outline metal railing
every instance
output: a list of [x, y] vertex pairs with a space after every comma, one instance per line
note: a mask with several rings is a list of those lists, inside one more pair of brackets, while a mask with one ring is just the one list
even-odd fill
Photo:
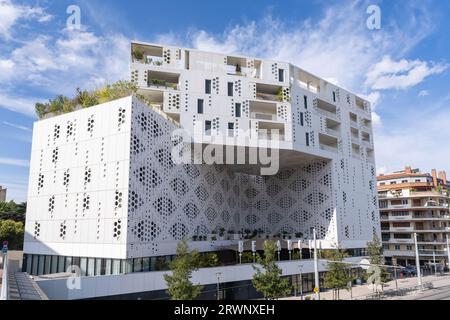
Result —
[[257, 92], [256, 94], [256, 98], [261, 100], [272, 101], [278, 102], [282, 102], [282, 97], [281, 97], [277, 95], [272, 94], [264, 93]]

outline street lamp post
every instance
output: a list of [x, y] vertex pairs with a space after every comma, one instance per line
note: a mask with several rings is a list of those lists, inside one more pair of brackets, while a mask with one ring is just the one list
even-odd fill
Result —
[[448, 265], [449, 271], [450, 273], [450, 247], [448, 234], [446, 235], [447, 251]]
[[220, 300], [220, 278], [221, 272], [216, 272], [217, 280], [217, 300]]
[[316, 231], [314, 227], [313, 231], [314, 259], [314, 265], [315, 285], [315, 292], [316, 300], [320, 300], [320, 293], [319, 280], [318, 263], [317, 250], [317, 246]]
[[420, 265], [419, 253], [417, 241], [417, 233], [414, 233], [415, 252], [416, 258], [416, 265], [418, 281], [419, 290], [422, 291], [423, 291], [421, 274]]
[[300, 288], [299, 286], [300, 292], [300, 297], [302, 301], [303, 299], [303, 289], [302, 274], [302, 265], [299, 266], [300, 271], [299, 275], [300, 279]]
[[437, 269], [436, 262], [435, 251], [433, 251], [433, 263], [435, 276], [437, 276]]

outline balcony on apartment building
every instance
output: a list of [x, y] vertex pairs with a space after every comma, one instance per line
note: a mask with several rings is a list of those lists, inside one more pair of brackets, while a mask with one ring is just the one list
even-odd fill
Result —
[[315, 76], [304, 71], [298, 68], [294, 67], [293, 72], [293, 78], [295, 82], [296, 80], [297, 85], [304, 89], [305, 89], [315, 94], [320, 94], [320, 82], [321, 80]]
[[136, 44], [132, 44], [132, 63], [141, 63], [150, 65], [155, 66], [163, 66], [163, 47], [158, 46], [146, 45]]
[[366, 104], [364, 100], [356, 96], [355, 99], [355, 105], [357, 109], [363, 111], [367, 113], [370, 113], [370, 111]]
[[352, 143], [352, 157], [358, 159], [362, 158], [361, 157], [360, 150], [360, 146], [358, 144]]
[[369, 133], [361, 131], [361, 142], [363, 145], [368, 147], [372, 146], [372, 143], [371, 138]]
[[272, 102], [260, 101], [255, 101], [251, 100], [249, 103], [250, 118], [252, 119], [272, 121], [278, 121], [277, 116], [277, 104]]
[[358, 128], [358, 119], [357, 115], [351, 112], [350, 111], [349, 116], [350, 126], [356, 129]]
[[352, 143], [359, 144], [359, 130], [355, 128], [351, 127], [350, 131], [351, 135], [350, 134]]
[[319, 145], [321, 150], [323, 150], [332, 152], [337, 153], [338, 151], [338, 139], [335, 137], [334, 137], [320, 133], [319, 134]]
[[261, 78], [261, 60], [254, 60], [254, 68], [247, 68], [248, 63], [248, 59], [244, 57], [227, 56], [227, 61], [226, 70], [227, 74], [231, 75], [244, 76], [259, 79]]
[[338, 114], [338, 110], [336, 106], [326, 101], [319, 98], [315, 98], [317, 99], [314, 99], [314, 106], [317, 112], [324, 116], [337, 121], [340, 121]]
[[256, 99], [261, 100], [270, 101], [281, 102], [283, 101], [282, 88], [281, 86], [257, 83], [256, 86]]
[[359, 121], [361, 121], [361, 125], [360, 127], [362, 131], [366, 131], [367, 133], [370, 132], [372, 123], [371, 120], [370, 120], [366, 118], [363, 118]]
[[258, 139], [265, 140], [272, 140], [285, 141], [285, 129], [284, 124], [271, 122], [259, 121], [258, 124]]
[[150, 88], [162, 89], [179, 90], [179, 84], [180, 74], [176, 73], [174, 73], [154, 71], [149, 70], [148, 73], [148, 78], [147, 83]]
[[338, 137], [337, 138], [341, 137], [341, 126], [340, 122], [330, 119], [327, 118], [326, 120], [325, 133], [334, 137]]

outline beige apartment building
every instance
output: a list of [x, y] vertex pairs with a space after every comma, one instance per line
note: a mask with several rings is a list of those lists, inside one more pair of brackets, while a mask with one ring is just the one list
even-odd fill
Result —
[[387, 262], [402, 265], [415, 264], [414, 233], [417, 233], [417, 240], [421, 265], [432, 266], [434, 262], [443, 266], [448, 264], [448, 238], [450, 231], [450, 215], [449, 206], [450, 200], [449, 191], [450, 183], [447, 179], [445, 171], [437, 172], [433, 169], [431, 173], [423, 173], [418, 169], [412, 169], [408, 166], [404, 170], [387, 174], [382, 174], [377, 177], [382, 238], [385, 257]]
[[2, 187], [1, 185], [0, 187], [0, 202], [2, 202], [6, 201], [6, 193], [7, 189]]

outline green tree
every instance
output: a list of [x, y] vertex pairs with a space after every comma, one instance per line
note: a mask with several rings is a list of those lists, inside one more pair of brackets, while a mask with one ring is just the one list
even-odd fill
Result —
[[281, 278], [282, 272], [276, 262], [276, 243], [266, 240], [264, 243], [264, 257], [257, 256], [257, 263], [262, 266], [262, 269], [256, 266], [252, 266], [256, 271], [253, 277], [252, 282], [256, 290], [262, 293], [265, 299], [277, 299], [284, 296], [289, 295], [292, 289], [287, 278]]
[[350, 275], [350, 271], [346, 264], [342, 263], [343, 259], [347, 257], [347, 253], [343, 250], [338, 248], [333, 250], [323, 250], [323, 254], [324, 258], [328, 260], [327, 265], [327, 271], [325, 275], [324, 282], [324, 287], [328, 288], [333, 290], [333, 299], [339, 299], [339, 294], [341, 289], [349, 289], [348, 284], [352, 279]]
[[199, 254], [197, 250], [190, 252], [186, 239], [182, 239], [178, 244], [175, 259], [170, 264], [170, 268], [172, 271], [172, 275], [164, 274], [164, 278], [168, 287], [167, 291], [172, 300], [193, 300], [199, 295], [203, 287], [199, 285], [193, 285], [191, 281], [192, 272], [198, 269]]
[[[384, 260], [382, 243], [377, 235], [373, 234], [373, 240], [367, 243], [367, 251], [369, 258], [370, 263], [374, 265], [384, 265]], [[383, 290], [384, 283], [388, 282], [390, 277], [386, 267], [371, 266], [366, 273], [366, 280], [373, 284], [380, 283]], [[370, 276], [376, 272], [375, 276], [370, 277]]]
[[217, 254], [216, 253], [208, 252], [209, 253], [204, 253], [198, 261], [198, 268], [203, 268], [214, 267], [219, 265], [219, 259]]
[[13, 201], [8, 201], [10, 202], [0, 202], [0, 221], [5, 220], [11, 220], [24, 223], [25, 221], [26, 203], [18, 203], [18, 204]]
[[8, 247], [11, 250], [22, 250], [23, 246], [24, 232], [24, 226], [22, 222], [16, 222], [12, 220], [4, 220], [0, 222], [0, 240], [2, 243], [5, 239], [9, 242]]

